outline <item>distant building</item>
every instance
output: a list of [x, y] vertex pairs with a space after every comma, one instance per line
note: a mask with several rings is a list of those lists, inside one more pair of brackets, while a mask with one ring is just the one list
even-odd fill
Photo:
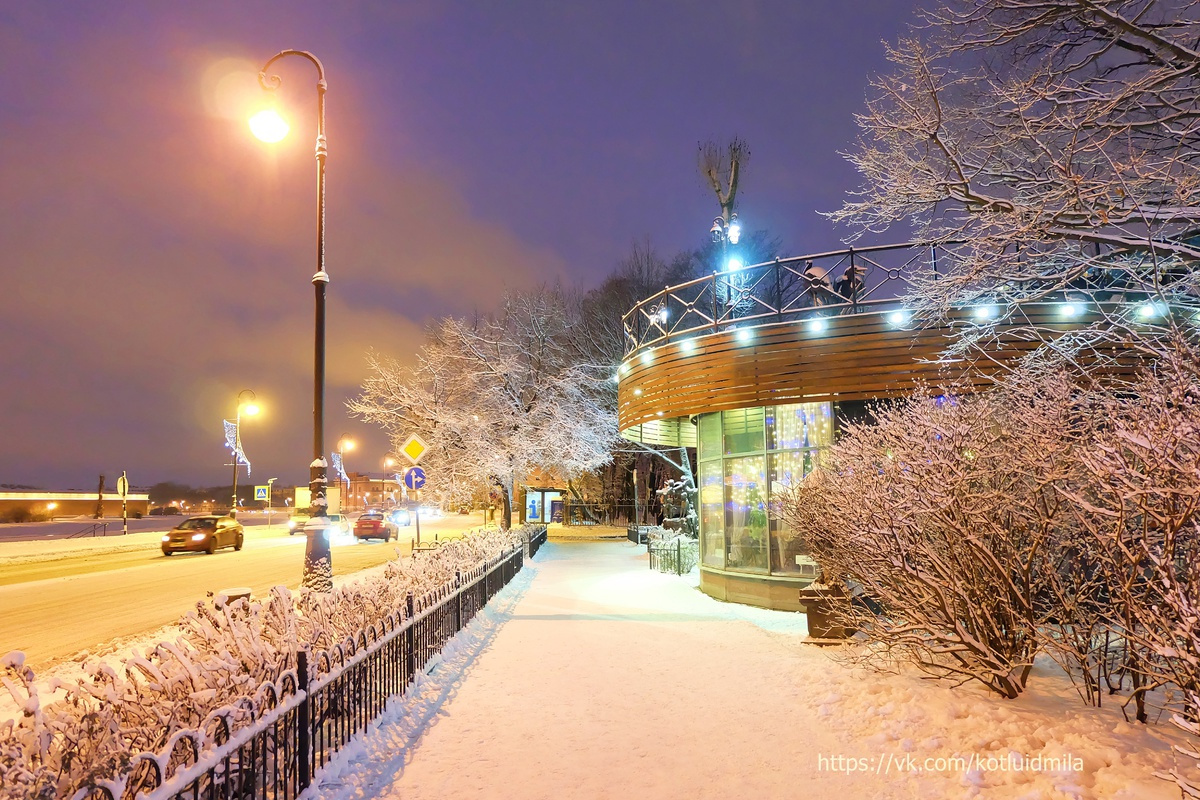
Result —
[[[80, 516], [93, 517], [96, 513], [99, 499], [100, 517], [120, 517], [122, 513], [122, 499], [116, 492], [106, 492], [99, 498], [96, 492], [12, 491], [0, 492], [0, 518], [11, 518], [13, 512], [23, 509], [35, 517], [65, 518]], [[146, 515], [149, 511], [149, 494], [134, 492], [126, 497], [126, 510], [129, 516]]]

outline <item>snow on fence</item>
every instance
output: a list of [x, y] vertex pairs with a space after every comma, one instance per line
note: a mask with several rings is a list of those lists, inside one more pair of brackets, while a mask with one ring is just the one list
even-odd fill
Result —
[[686, 535], [660, 528], [652, 528], [646, 541], [650, 569], [665, 573], [669, 572], [678, 575], [686, 575], [698, 564], [698, 541]]
[[[382, 712], [389, 698], [403, 693], [420, 669], [522, 569], [524, 558], [534, 556], [547, 537], [546, 527], [531, 527], [508, 539], [508, 549], [469, 568], [455, 567], [462, 555], [448, 552], [447, 559], [422, 559], [421, 570], [453, 569], [453, 576], [419, 596], [408, 590], [403, 606], [326, 649], [300, 649], [292, 654], [296, 668], [282, 671], [276, 680], [263, 682], [254, 693], [209, 713], [200, 727], [175, 731], [158, 752], [134, 754], [112, 779], [91, 779], [71, 794], [61, 775], [56, 787], [25, 782], [26, 792], [11, 783], [2, 798], [70, 796], [73, 800], [175, 800], [211, 798], [226, 800], [292, 800], [309, 785], [314, 774], [359, 731]], [[9, 758], [0, 758], [0, 776], [8, 772]]]

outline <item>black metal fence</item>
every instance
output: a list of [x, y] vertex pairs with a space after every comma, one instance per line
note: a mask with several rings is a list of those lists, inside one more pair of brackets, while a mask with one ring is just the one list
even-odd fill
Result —
[[682, 575], [687, 574], [696, 564], [698, 559], [697, 544], [694, 540], [685, 541], [683, 537], [678, 537], [671, 541], [650, 540], [647, 545], [650, 569]]
[[[408, 596], [406, 606], [382, 624], [360, 632], [352, 647], [311, 654], [303, 649], [296, 654], [297, 670], [286, 672], [277, 683], [265, 687], [252, 705], [261, 710], [254, 722], [234, 731], [235, 713], [213, 715], [210, 734], [217, 747], [201, 753], [199, 740], [185, 731], [175, 735], [164, 754], [136, 756], [120, 799], [166, 800], [293, 800], [310, 784], [314, 775], [357, 733], [382, 713], [388, 700], [403, 693], [417, 674], [521, 569], [525, 558], [535, 555], [548, 536], [543, 527], [510, 552], [467, 573], [456, 573], [455, 580], [421, 597]], [[112, 800], [115, 792], [101, 787], [76, 797]]]
[[621, 503], [568, 503], [562, 523], [567, 526], [585, 526], [596, 525], [612, 527], [622, 527], [634, 524], [634, 521], [640, 517], [643, 521], [648, 518], [652, 520], [654, 515], [645, 504]]

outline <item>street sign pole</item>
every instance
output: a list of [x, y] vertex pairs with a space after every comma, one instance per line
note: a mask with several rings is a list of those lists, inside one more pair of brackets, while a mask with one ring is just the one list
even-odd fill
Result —
[[123, 536], [128, 534], [127, 515], [127, 505], [128, 483], [126, 472], [124, 470], [118, 482], [118, 491], [122, 499]]

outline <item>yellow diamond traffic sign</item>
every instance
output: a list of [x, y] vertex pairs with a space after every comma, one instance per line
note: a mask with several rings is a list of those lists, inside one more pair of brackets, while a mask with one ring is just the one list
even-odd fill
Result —
[[415, 466], [429, 447], [416, 435], [414, 434], [409, 436], [401, 448], [402, 454]]

